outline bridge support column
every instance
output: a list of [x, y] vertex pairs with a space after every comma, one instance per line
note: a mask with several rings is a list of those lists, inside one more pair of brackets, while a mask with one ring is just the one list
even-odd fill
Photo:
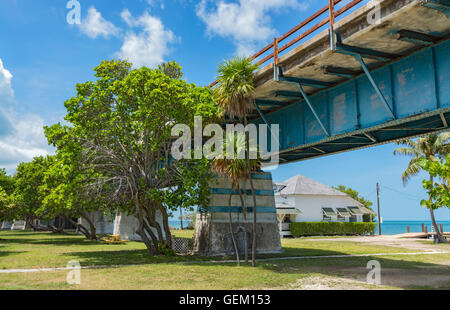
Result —
[[[211, 194], [210, 203], [208, 207], [200, 209], [196, 219], [196, 223], [194, 239], [194, 253], [200, 255], [211, 256], [234, 255], [234, 250], [229, 225], [229, 214], [228, 201], [231, 190], [231, 181], [223, 178], [217, 178], [211, 182]], [[277, 220], [272, 178], [271, 173], [265, 173], [261, 172], [252, 174], [253, 181], [255, 186], [257, 205], [257, 227], [256, 250], [258, 254], [281, 253], [281, 243]], [[233, 229], [238, 245], [238, 249], [242, 254], [244, 251], [244, 227], [246, 228], [247, 234], [247, 243], [249, 256], [251, 254], [252, 244], [253, 216], [253, 200], [250, 189], [249, 182], [241, 182], [240, 186], [243, 193], [244, 202], [247, 208], [247, 219], [245, 222], [242, 210], [241, 203], [237, 190], [233, 191], [231, 212], [233, 224]]]

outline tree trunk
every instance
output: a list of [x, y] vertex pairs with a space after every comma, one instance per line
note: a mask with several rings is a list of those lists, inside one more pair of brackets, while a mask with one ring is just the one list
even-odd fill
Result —
[[[448, 240], [441, 234], [440, 229], [435, 219], [434, 210], [431, 208], [429, 208], [432, 224], [434, 228], [436, 235], [436, 237], [440, 244], [441, 243], [448, 243]], [[430, 179], [432, 186], [434, 181], [434, 180], [433, 176], [430, 175]], [[429, 201], [431, 202], [432, 200], [431, 193], [429, 196]]]
[[91, 235], [88, 229], [81, 224], [72, 220], [72, 218], [68, 217], [67, 217], [68, 219], [77, 229], [79, 231], [89, 240], [91, 240]]
[[[137, 234], [139, 235], [146, 246], [148, 252], [150, 256], [153, 256], [157, 250], [157, 247], [155, 247], [155, 241], [157, 240], [150, 241], [146, 233], [144, 218], [144, 215], [138, 199], [136, 199], [136, 214], [138, 221], [139, 225], [136, 231]], [[152, 234], [151, 237], [153, 237]]]
[[180, 227], [182, 231], [183, 229], [183, 217], [182, 208], [180, 205]]
[[58, 227], [58, 231], [62, 233], [63, 231], [64, 233], [65, 223], [65, 217], [61, 215], [59, 217], [60, 221]]
[[97, 237], [96, 228], [94, 224], [90, 218], [88, 213], [84, 212], [82, 215], [82, 219], [83, 218], [88, 222], [90, 230], [90, 235], [89, 240], [97, 240]]
[[233, 228], [231, 207], [231, 203], [232, 197], [233, 188], [232, 186], [231, 191], [229, 197], [228, 205], [229, 207], [229, 225], [230, 233], [232, 241], [236, 255], [237, 263], [238, 266], [240, 266], [240, 258], [238, 249], [234, 233]]
[[247, 206], [243, 198], [240, 187], [238, 184], [238, 190], [241, 203], [243, 212], [243, 218], [244, 222], [243, 226], [244, 236], [244, 247], [245, 263], [248, 264], [248, 243], [247, 228], [246, 223], [247, 225]]
[[[248, 168], [250, 176], [249, 177], [249, 181], [252, 193], [253, 201], [253, 222], [252, 245], [252, 266], [255, 267], [256, 265], [256, 231], [257, 231], [256, 227], [257, 223], [256, 196], [253, 182], [252, 175], [250, 157], [249, 133], [247, 130], [246, 133], [246, 156]], [[245, 111], [244, 116], [244, 127], [247, 127], [247, 116]]]
[[165, 234], [165, 242], [169, 248], [172, 248], [172, 237], [168, 221], [168, 216], [166, 208], [162, 204], [158, 204], [158, 207], [161, 213], [163, 222], [163, 226]]

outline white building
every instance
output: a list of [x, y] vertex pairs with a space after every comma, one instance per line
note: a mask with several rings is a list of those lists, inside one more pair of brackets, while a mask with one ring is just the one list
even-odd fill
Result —
[[275, 193], [275, 199], [277, 210], [277, 216], [280, 228], [280, 235], [285, 236], [290, 236], [289, 224], [293, 222], [320, 222], [324, 221], [331, 222], [364, 222], [363, 216], [366, 214], [370, 221], [375, 214], [370, 210], [366, 208], [359, 202], [353, 199], [346, 194], [301, 175], [297, 175], [284, 182], [278, 183], [274, 183]]

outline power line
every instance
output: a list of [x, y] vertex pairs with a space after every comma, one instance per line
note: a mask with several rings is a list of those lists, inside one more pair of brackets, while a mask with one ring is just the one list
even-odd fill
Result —
[[405, 196], [412, 200], [422, 200], [423, 198], [424, 197], [420, 197], [405, 193], [390, 187], [383, 185], [381, 185], [381, 187], [392, 191]]

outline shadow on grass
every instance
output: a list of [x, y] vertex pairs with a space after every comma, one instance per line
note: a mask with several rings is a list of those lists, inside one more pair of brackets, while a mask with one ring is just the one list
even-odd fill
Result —
[[[26, 253], [28, 252], [26, 251], [4, 251], [0, 249], [0, 257], [4, 257], [8, 256], [21, 254]], [[2, 268], [1, 263], [0, 264], [0, 268]]]

